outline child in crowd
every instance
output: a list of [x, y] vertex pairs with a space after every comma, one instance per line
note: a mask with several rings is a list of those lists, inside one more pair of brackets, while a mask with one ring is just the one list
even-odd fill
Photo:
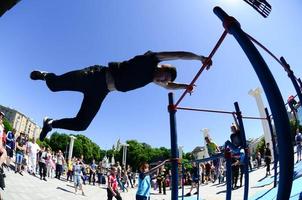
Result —
[[118, 193], [118, 184], [116, 174], [117, 176], [117, 169], [116, 167], [112, 167], [110, 173], [110, 175], [108, 177], [108, 183], [107, 194], [108, 200], [112, 200], [114, 196], [117, 200], [122, 200], [122, 196], [121, 198], [119, 191]]
[[140, 172], [138, 182], [138, 189], [136, 195], [136, 200], [149, 200], [150, 198], [151, 181], [150, 174], [154, 172], [159, 168], [163, 166], [168, 160], [166, 160], [162, 162], [162, 163], [155, 167], [149, 170], [149, 164], [145, 162], [141, 164], [140, 168]]
[[73, 166], [74, 176], [75, 193], [75, 194], [77, 193], [77, 189], [81, 190], [82, 191], [82, 195], [85, 196], [83, 189], [82, 180], [83, 173], [82, 172], [82, 167], [84, 167], [80, 162], [79, 158], [76, 162], [77, 163]]

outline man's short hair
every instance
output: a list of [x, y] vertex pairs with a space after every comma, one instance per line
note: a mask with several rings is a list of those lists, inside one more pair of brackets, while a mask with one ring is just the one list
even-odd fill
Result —
[[161, 67], [164, 72], [167, 72], [171, 74], [171, 82], [172, 82], [176, 79], [177, 75], [177, 71], [175, 67], [171, 65], [172, 66], [168, 66], [162, 65]]

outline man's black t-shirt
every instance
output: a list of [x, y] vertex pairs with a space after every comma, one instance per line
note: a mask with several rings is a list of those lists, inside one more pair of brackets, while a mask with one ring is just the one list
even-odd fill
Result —
[[[16, 144], [17, 142], [18, 146], [23, 147], [26, 143], [26, 141], [24, 137], [20, 136], [16, 139]], [[22, 153], [23, 155], [24, 151], [23, 149], [16, 148], [16, 152], [20, 153], [21, 155]]]
[[271, 162], [271, 155], [272, 157], [271, 150], [270, 149], [266, 147], [265, 150], [264, 154], [265, 162]]
[[109, 70], [113, 76], [116, 89], [119, 91], [125, 92], [128, 91], [143, 87], [153, 81], [155, 69], [157, 68], [157, 64], [160, 62], [154, 52], [149, 51], [142, 55], [136, 56], [130, 60], [119, 63], [120, 62], [115, 62], [109, 63]]
[[268, 156], [272, 156], [271, 151], [269, 148], [265, 148], [265, 154], [263, 155]]

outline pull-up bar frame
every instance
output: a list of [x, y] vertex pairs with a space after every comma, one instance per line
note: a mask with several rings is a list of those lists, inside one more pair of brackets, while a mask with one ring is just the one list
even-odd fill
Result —
[[207, 59], [207, 60], [202, 66], [193, 79], [189, 85], [189, 86], [180, 97], [176, 103], [175, 104], [176, 108], [177, 107], [186, 95], [187, 94], [188, 94], [190, 90], [189, 89], [193, 88], [194, 85], [197, 80], [201, 74], [204, 70], [204, 69], [208, 67], [210, 61], [225, 38], [227, 34], [227, 31], [224, 31], [220, 38], [211, 52]]
[[262, 44], [254, 38], [248, 34], [246, 32], [246, 34], [253, 42], [259, 46], [265, 51], [279, 63], [284, 69], [287, 73], [294, 87], [298, 97], [301, 103], [302, 101], [302, 95], [300, 87], [302, 84], [301, 85], [301, 80], [297, 78], [296, 77], [291, 69], [289, 64], [286, 61], [284, 57], [280, 57], [280, 60], [267, 48]]
[[279, 184], [277, 196], [277, 200], [289, 199], [290, 196], [293, 179], [294, 154], [293, 149], [291, 142], [290, 128], [289, 121], [282, 97], [276, 82], [266, 63], [262, 57], [259, 52], [251, 41], [241, 28], [239, 22], [235, 18], [231, 17], [220, 8], [215, 6], [214, 13], [220, 18], [223, 23], [223, 25], [228, 32], [233, 35], [243, 50], [250, 61], [260, 81], [268, 100], [271, 110], [273, 117], [276, 130], [279, 150], [279, 159], [280, 167]]
[[291, 143], [290, 128], [289, 121], [282, 97], [276, 82], [266, 63], [252, 42], [246, 34], [241, 28], [239, 23], [235, 18], [228, 16], [220, 7], [215, 7], [214, 12], [221, 20], [225, 29], [222, 35], [208, 59], [208, 60], [201, 68], [191, 83], [189, 88], [187, 88], [175, 105], [173, 99], [173, 93], [169, 93], [169, 105], [168, 109], [170, 114], [170, 124], [171, 144], [172, 170], [172, 200], [178, 200], [178, 163], [176, 159], [178, 159], [178, 154], [177, 139], [175, 113], [177, 109], [176, 108], [192, 86], [209, 63], [209, 61], [216, 51], [228, 33], [233, 35], [243, 50], [250, 61], [260, 81], [268, 100], [272, 113], [276, 130], [279, 150], [280, 169], [279, 184], [277, 196], [277, 200], [289, 199], [293, 180], [293, 165], [294, 161], [293, 154], [293, 149]]

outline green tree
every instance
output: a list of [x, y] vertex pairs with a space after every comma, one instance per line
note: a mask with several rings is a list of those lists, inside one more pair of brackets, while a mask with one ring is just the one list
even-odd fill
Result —
[[84, 152], [82, 147], [83, 145], [82, 140], [75, 139], [74, 143], [73, 154], [74, 157], [80, 158], [81, 155], [84, 155]]
[[69, 135], [62, 133], [55, 132], [51, 135], [50, 139], [49, 144], [52, 150], [56, 152], [59, 150], [62, 150], [60, 151], [65, 152], [67, 148], [68, 143], [69, 145], [69, 139], [70, 141]]
[[7, 131], [12, 131], [13, 127], [12, 129], [12, 126], [6, 118], [3, 119], [3, 124], [6, 131], [9, 132]]
[[[132, 169], [137, 170], [139, 166], [142, 162], [154, 163], [155, 162], [162, 161], [169, 158], [170, 156], [170, 150], [164, 147], [156, 148], [152, 148], [149, 144], [143, 143], [139, 143], [138, 141], [134, 140], [131, 140], [127, 141], [128, 146], [129, 145], [127, 149], [127, 164], [129, 164], [134, 168]], [[116, 156], [117, 159], [121, 159], [122, 151], [121, 149]]]
[[[87, 137], [83, 135], [79, 134], [80, 135], [72, 135], [76, 137], [74, 141], [73, 154], [74, 157], [78, 157], [84, 156], [84, 161], [88, 163], [90, 163], [94, 158], [97, 162], [102, 159], [106, 152], [103, 150], [101, 150], [99, 146]], [[51, 136], [49, 141], [45, 140], [43, 143], [39, 141], [40, 144], [44, 144], [45, 141], [52, 149], [52, 150], [56, 152], [56, 151], [60, 150], [65, 153], [66, 158], [67, 157], [69, 149], [70, 137], [71, 136], [64, 133], [62, 133], [54, 132]]]
[[[127, 150], [127, 164], [130, 164], [134, 170], [137, 170], [140, 164], [145, 161], [149, 163], [155, 163], [159, 161], [162, 161], [170, 157], [170, 150], [164, 147], [156, 148], [152, 148], [152, 146], [146, 143], [141, 143], [135, 140], [131, 140], [127, 141], [128, 146]], [[97, 162], [102, 160], [105, 155], [110, 158], [114, 155], [116, 161], [122, 161], [122, 148], [118, 151], [111, 149], [106, 151], [101, 149], [98, 145], [84, 135], [78, 134], [80, 135], [74, 135], [76, 138], [74, 142], [73, 156], [78, 157], [83, 155], [86, 163], [91, 162], [94, 158]], [[52, 149], [54, 151], [62, 150], [63, 152], [68, 151], [69, 143], [70, 139], [70, 135], [56, 132], [51, 135], [50, 140], [45, 140], [42, 142], [38, 141], [38, 143], [45, 146], [49, 145]], [[190, 160], [190, 154], [184, 154], [184, 160]]]
[[115, 153], [113, 149], [109, 149], [111, 150], [107, 150], [106, 153], [107, 157], [110, 158], [114, 155], [115, 157]]
[[265, 148], [265, 141], [264, 136], [263, 138], [261, 138], [260, 142], [257, 144], [256, 148], [256, 152], [260, 152], [261, 154], [262, 155], [263, 155]]
[[39, 141], [41, 140], [37, 139], [36, 142], [41, 148], [42, 146], [48, 148], [50, 147], [51, 148], [50, 144], [50, 140], [47, 138], [45, 138], [44, 141]]

